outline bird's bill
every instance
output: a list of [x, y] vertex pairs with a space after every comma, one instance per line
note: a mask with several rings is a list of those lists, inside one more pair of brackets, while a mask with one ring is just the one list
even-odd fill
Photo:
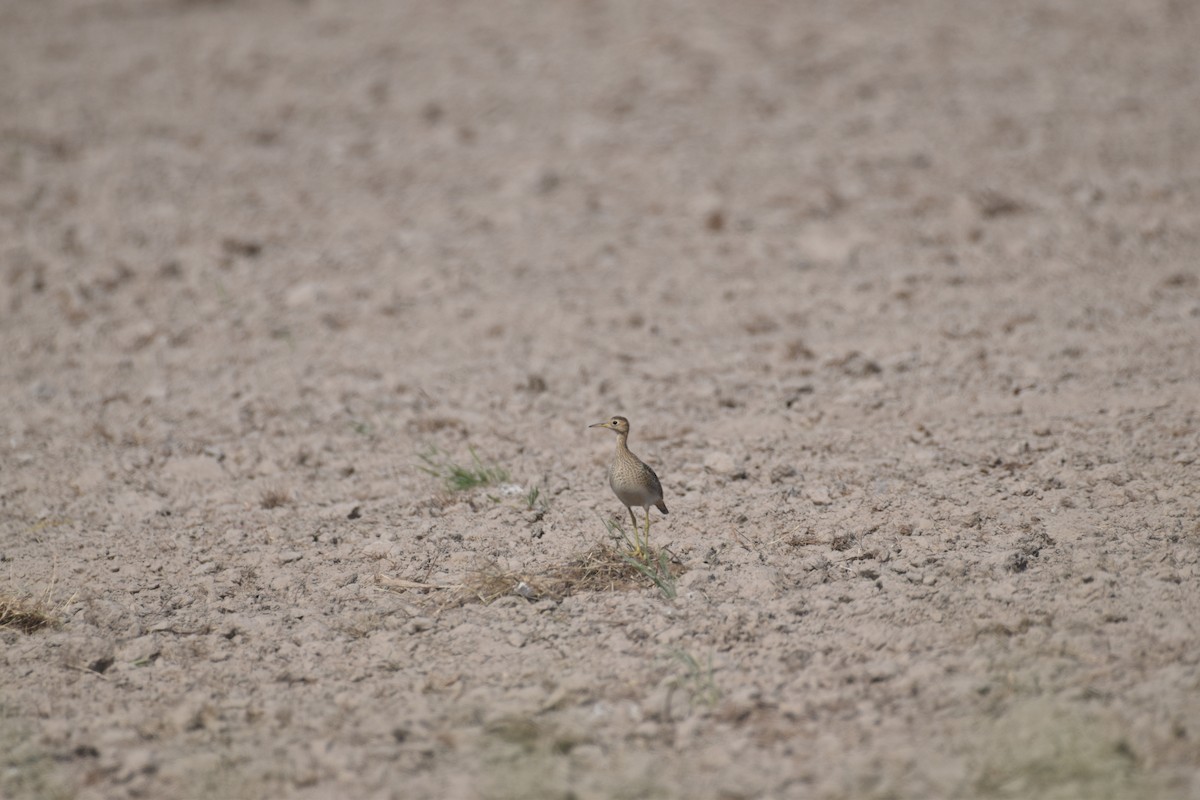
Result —
[[589, 428], [602, 427], [610, 427], [610, 423], [607, 421], [598, 423], [592, 424], [588, 426]]

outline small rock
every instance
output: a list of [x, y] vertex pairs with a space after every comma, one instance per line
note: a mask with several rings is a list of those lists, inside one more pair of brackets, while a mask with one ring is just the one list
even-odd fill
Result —
[[1031, 447], [1028, 441], [1022, 440], [1022, 441], [1015, 443], [1007, 449], [1007, 454], [1014, 457], [1019, 457], [1031, 451]]
[[155, 773], [159, 766], [158, 760], [153, 750], [146, 748], [135, 748], [127, 751], [122, 758], [119, 778], [120, 782], [128, 782], [140, 775], [147, 775]]
[[716, 474], [727, 476], [733, 475], [737, 470], [736, 462], [730, 454], [720, 451], [715, 451], [708, 454], [704, 460], [704, 466], [710, 471]]
[[846, 376], [854, 377], [865, 377], [881, 373], [883, 369], [878, 363], [859, 352], [853, 351], [841, 358], [831, 361], [829, 365], [839, 367]]
[[277, 475], [282, 471], [279, 465], [271, 459], [267, 458], [261, 461], [257, 466], [255, 471], [259, 476], [268, 477]]
[[536, 182], [535, 187], [535, 191], [540, 194], [549, 194], [558, 189], [562, 182], [562, 178], [558, 173], [551, 169], [547, 169], [541, 173]]
[[175, 729], [181, 732], [197, 730], [204, 728], [215, 719], [216, 715], [206, 696], [201, 692], [194, 692], [187, 697], [170, 713], [169, 718]]
[[868, 665], [866, 672], [866, 676], [869, 682], [875, 683], [889, 680], [899, 674], [900, 670], [898, 663], [893, 660], [888, 659]]
[[163, 467], [163, 473], [167, 478], [185, 482], [205, 483], [218, 481], [225, 478], [226, 474], [218, 460], [206, 455], [177, 458], [173, 458]]
[[972, 199], [981, 217], [988, 219], [1020, 213], [1025, 209], [1025, 204], [1018, 200], [994, 188], [988, 187], [974, 193]]
[[953, 522], [960, 527], [969, 528], [977, 528], [981, 524], [982, 518], [981, 514], [977, 511], [972, 511], [963, 514], [957, 515], [953, 518]]
[[160, 403], [166, 400], [169, 394], [167, 386], [163, 383], [156, 382], [146, 386], [141, 395], [144, 404], [149, 404]]
[[377, 541], [369, 543], [362, 548], [363, 555], [369, 558], [383, 559], [389, 557], [397, 546], [394, 542]]
[[1017, 573], [1025, 571], [1028, 566], [1028, 557], [1024, 552], [1017, 551], [1010, 554], [1005, 561], [1004, 566], [1007, 571]]
[[1122, 486], [1130, 480], [1130, 475], [1122, 469], [1116, 464], [1106, 464], [1098, 467], [1091, 474], [1091, 482], [1102, 481], [1106, 481], [1116, 486]]
[[283, 564], [291, 563], [302, 559], [304, 554], [302, 552], [295, 550], [289, 550], [279, 553], [278, 558], [278, 563]]
[[260, 242], [248, 239], [233, 237], [227, 237], [222, 242], [222, 248], [228, 256], [247, 258], [255, 258], [262, 254], [263, 246]]
[[151, 635], [145, 635], [125, 642], [119, 645], [115, 654], [117, 660], [123, 664], [141, 666], [153, 661], [160, 655], [160, 649], [157, 636]]
[[97, 465], [91, 464], [83, 468], [78, 474], [71, 485], [75, 490], [81, 494], [89, 493], [101, 487], [109, 479], [104, 469]]
[[121, 330], [117, 336], [118, 344], [126, 353], [140, 350], [150, 344], [157, 335], [157, 329], [154, 323], [148, 320], [144, 320], [134, 323]]
[[115, 663], [115, 659], [110, 655], [105, 655], [95, 659], [87, 664], [87, 669], [98, 674], [103, 674]]
[[831, 563], [827, 557], [821, 554], [818, 554], [804, 559], [800, 563], [801, 570], [807, 572], [825, 570], [829, 568]]
[[779, 483], [785, 479], [795, 477], [797, 473], [796, 467], [789, 465], [777, 465], [771, 469], [769, 477], [772, 483]]
[[831, 227], [806, 226], [806, 232], [799, 243], [802, 249], [803, 261], [821, 264], [844, 264], [851, 260], [860, 247], [859, 237]]
[[704, 193], [694, 197], [689, 204], [690, 208], [699, 218], [706, 229], [715, 233], [724, 229], [726, 224], [726, 215], [722, 198], [714, 193]]
[[309, 282], [305, 282], [294, 287], [287, 292], [284, 298], [284, 305], [289, 308], [296, 308], [309, 306], [315, 303], [318, 298], [319, 292], [319, 288], [315, 283]]
[[858, 542], [858, 538], [851, 532], [847, 531], [840, 531], [832, 536], [830, 543], [830, 547], [836, 551], [841, 552], [849, 550]]
[[711, 572], [703, 569], [691, 569], [678, 579], [678, 585], [682, 588], [691, 588], [708, 583], [714, 580], [715, 575]]
[[434, 625], [434, 620], [427, 617], [412, 617], [406, 624], [404, 628], [405, 632], [409, 634], [414, 634], [431, 629]]
[[817, 506], [823, 506], [832, 504], [832, 499], [827, 488], [823, 486], [810, 485], [805, 487], [803, 493], [804, 497]]
[[660, 725], [652, 720], [647, 720], [637, 725], [634, 731], [634, 735], [641, 738], [649, 740], [657, 740], [660, 736]]

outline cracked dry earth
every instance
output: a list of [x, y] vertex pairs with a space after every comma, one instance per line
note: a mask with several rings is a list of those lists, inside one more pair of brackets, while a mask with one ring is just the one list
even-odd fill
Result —
[[[32, 632], [0, 628], [0, 796], [7, 798], [1192, 798], [1200, 796], [1200, 433], [1200, 55], [1200, 10], [1180, 0], [957, 3], [944, 0], [766, 3], [47, 0], [0, 5], [0, 594], [35, 606], [58, 624]], [[608, 540], [605, 521], [626, 518], [603, 478], [614, 438], [585, 426], [618, 412], [632, 419], [631, 447], [661, 475], [671, 513], [652, 526], [676, 577], [538, 587]], [[420, 468], [431, 453], [465, 467], [495, 469], [492, 484], [454, 492]]]

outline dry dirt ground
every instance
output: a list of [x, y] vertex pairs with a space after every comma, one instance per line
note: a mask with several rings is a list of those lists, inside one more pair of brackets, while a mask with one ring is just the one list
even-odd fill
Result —
[[[7, 798], [1200, 798], [1200, 54], [1200, 7], [1186, 0], [965, 3], [945, 0], [766, 3], [44, 0], [0, 5], [0, 594], [59, 623], [27, 634], [15, 617], [0, 632], [0, 796]], [[619, 412], [633, 420], [632, 446], [662, 477], [670, 510], [652, 529], [676, 576], [585, 581], [579, 560], [627, 516], [603, 477], [616, 439], [586, 426]], [[494, 481], [456, 492], [419, 467], [453, 463], [477, 471], [473, 451]]]

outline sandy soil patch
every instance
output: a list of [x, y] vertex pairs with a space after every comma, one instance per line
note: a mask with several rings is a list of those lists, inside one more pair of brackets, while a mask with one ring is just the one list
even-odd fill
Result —
[[[1200, 55], [1200, 12], [1191, 2], [913, 3], [364, 2], [49, 0], [0, 7], [0, 605], [44, 612], [53, 625], [0, 624], [0, 795], [16, 798], [443, 798], [447, 797], [1182, 798], [1200, 796], [1200, 433]], [[652, 526], [665, 572], [624, 571], [607, 522], [628, 522], [603, 477], [614, 439], [585, 426], [618, 412], [633, 421], [632, 448], [661, 475], [671, 513]], [[485, 471], [458, 488], [420, 469], [435, 463]], [[613, 573], [581, 581], [588, 561]]]

